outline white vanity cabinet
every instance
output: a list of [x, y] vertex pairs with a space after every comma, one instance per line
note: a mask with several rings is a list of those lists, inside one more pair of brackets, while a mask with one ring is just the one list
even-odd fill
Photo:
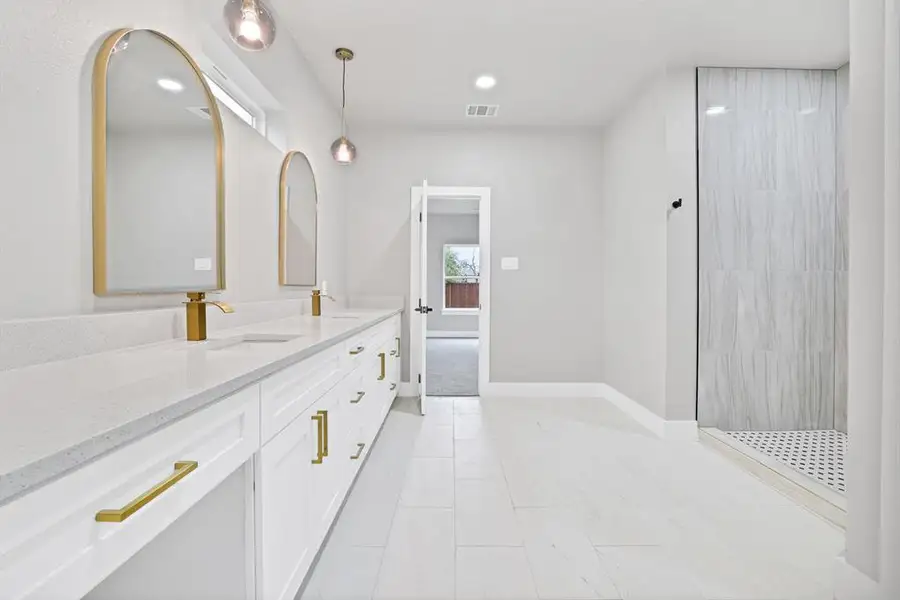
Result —
[[312, 463], [317, 457], [318, 425], [311, 417], [316, 414], [316, 408], [310, 408], [260, 450], [256, 473], [256, 517], [258, 577], [258, 597], [273, 600], [292, 599], [314, 557], [316, 540], [309, 518], [314, 477], [313, 468], [319, 466]]
[[[255, 385], [95, 461], [0, 508], [0, 600], [33, 599], [37, 600], [80, 599], [130, 559], [252, 457], [259, 447], [259, 387]], [[133, 503], [158, 485], [164, 488], [161, 493], [132, 512]], [[120, 522], [98, 522], [99, 511], [123, 509], [127, 512], [116, 517]]]
[[[388, 380], [388, 361], [382, 378], [380, 353], [386, 339], [393, 340], [399, 329], [399, 319], [395, 318], [352, 338], [338, 350], [344, 354], [342, 378], [318, 398], [299, 387], [294, 393], [303, 395], [303, 401], [288, 400], [289, 404], [313, 404], [264, 444], [259, 455], [256, 491], [258, 600], [291, 600], [299, 590], [379, 430], [396, 395]], [[266, 411], [270, 410], [264, 380], [262, 397], [263, 423], [267, 422]], [[276, 406], [286, 405], [284, 388], [278, 391]], [[300, 379], [319, 381], [318, 377], [300, 375]]]
[[392, 354], [400, 334], [400, 317], [395, 314], [292, 365], [271, 373], [240, 390], [0, 506], [0, 600], [150, 599], [291, 600], [297, 595], [396, 396], [400, 361]]

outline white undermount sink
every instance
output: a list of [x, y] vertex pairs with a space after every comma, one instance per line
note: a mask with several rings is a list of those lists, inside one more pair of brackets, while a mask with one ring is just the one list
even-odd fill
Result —
[[300, 335], [268, 334], [249, 333], [221, 340], [211, 341], [207, 343], [207, 349], [211, 351], [218, 351], [250, 347], [251, 346], [265, 346], [269, 345], [289, 342], [304, 336]]

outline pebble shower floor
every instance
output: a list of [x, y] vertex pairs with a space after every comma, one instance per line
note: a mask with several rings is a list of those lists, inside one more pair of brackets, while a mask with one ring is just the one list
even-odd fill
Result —
[[847, 434], [833, 430], [814, 430], [812, 431], [750, 431], [724, 432], [728, 435], [759, 452], [769, 456], [842, 494], [846, 492], [844, 465], [845, 452], [848, 444]]

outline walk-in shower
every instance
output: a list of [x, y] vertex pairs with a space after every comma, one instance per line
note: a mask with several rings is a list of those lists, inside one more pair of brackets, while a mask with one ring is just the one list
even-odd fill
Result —
[[717, 428], [729, 438], [806, 475], [837, 493], [844, 493], [843, 455], [847, 444], [847, 235], [848, 185], [844, 169], [849, 76], [848, 67], [838, 70], [801, 70], [704, 68], [698, 70], [699, 264], [698, 377], [698, 420], [701, 427]]

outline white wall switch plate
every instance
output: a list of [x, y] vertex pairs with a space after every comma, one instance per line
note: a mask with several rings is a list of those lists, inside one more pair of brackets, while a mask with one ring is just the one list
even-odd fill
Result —
[[194, 258], [194, 271], [212, 271], [212, 262], [211, 258]]
[[501, 260], [501, 270], [519, 270], [519, 261], [518, 257], [502, 257]]

